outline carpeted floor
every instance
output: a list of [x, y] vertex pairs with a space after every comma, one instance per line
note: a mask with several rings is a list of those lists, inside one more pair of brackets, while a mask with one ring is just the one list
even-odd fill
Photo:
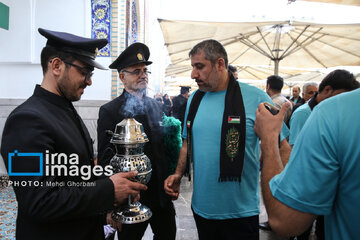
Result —
[[0, 186], [0, 239], [3, 240], [11, 240], [15, 239], [16, 213], [17, 215], [17, 202], [15, 196], [15, 194], [12, 187]]

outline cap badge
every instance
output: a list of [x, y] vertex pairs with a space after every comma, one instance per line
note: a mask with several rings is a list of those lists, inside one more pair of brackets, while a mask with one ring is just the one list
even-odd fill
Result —
[[143, 55], [140, 53], [138, 53], [137, 56], [138, 60], [142, 61], [143, 59]]
[[98, 53], [98, 48], [95, 49], [94, 57], [96, 57]]

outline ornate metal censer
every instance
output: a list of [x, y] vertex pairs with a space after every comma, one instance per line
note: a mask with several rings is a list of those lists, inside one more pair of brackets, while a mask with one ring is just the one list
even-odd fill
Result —
[[[114, 168], [114, 173], [121, 172], [127, 172], [137, 170], [138, 174], [134, 180], [146, 185], [151, 177], [151, 163], [149, 159], [143, 152], [144, 144], [149, 141], [143, 129], [143, 125], [132, 118], [126, 118], [116, 125], [116, 127], [110, 142], [115, 145], [116, 153], [111, 160], [110, 165]], [[121, 207], [113, 211], [112, 217], [115, 221], [127, 224], [131, 224], [143, 222], [147, 220], [152, 216], [152, 212], [147, 206], [143, 205], [139, 202], [132, 201], [132, 197], [129, 196], [127, 205]]]

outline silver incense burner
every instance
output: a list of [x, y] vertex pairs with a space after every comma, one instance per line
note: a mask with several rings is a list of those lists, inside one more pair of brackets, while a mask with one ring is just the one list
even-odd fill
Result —
[[[142, 124], [138, 122], [133, 118], [126, 118], [116, 125], [116, 127], [110, 142], [115, 145], [116, 153], [110, 161], [110, 165], [113, 167], [114, 173], [123, 172], [127, 172], [137, 170], [138, 174], [134, 180], [146, 185], [151, 177], [151, 163], [148, 157], [144, 154], [143, 150], [145, 143], [149, 141], [143, 129]], [[112, 215], [112, 219], [120, 223], [131, 224], [143, 222], [151, 218], [152, 214], [151, 210], [146, 206], [138, 202], [133, 201], [130, 195], [128, 199], [128, 204], [113, 211]]]

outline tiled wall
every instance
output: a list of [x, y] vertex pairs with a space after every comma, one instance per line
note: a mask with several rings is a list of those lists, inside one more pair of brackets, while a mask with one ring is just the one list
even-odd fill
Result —
[[[127, 13], [126, 15], [127, 0], [112, 0], [111, 3], [111, 50], [112, 48], [111, 54], [111, 58], [113, 62], [125, 48], [126, 44], [126, 19]], [[111, 88], [111, 98], [113, 99], [117, 97], [118, 95], [122, 93], [123, 85], [121, 81], [119, 80], [117, 71], [112, 69]]]
[[109, 43], [106, 46], [99, 50], [98, 55], [98, 56], [103, 57], [109, 57], [111, 49], [110, 48], [110, 40], [111, 34], [110, 35], [111, 13], [111, 9], [110, 0], [91, 0], [91, 14], [92, 18], [91, 19], [92, 23], [91, 24], [92, 28], [91, 35], [92, 38], [100, 39], [104, 38], [108, 40]]

